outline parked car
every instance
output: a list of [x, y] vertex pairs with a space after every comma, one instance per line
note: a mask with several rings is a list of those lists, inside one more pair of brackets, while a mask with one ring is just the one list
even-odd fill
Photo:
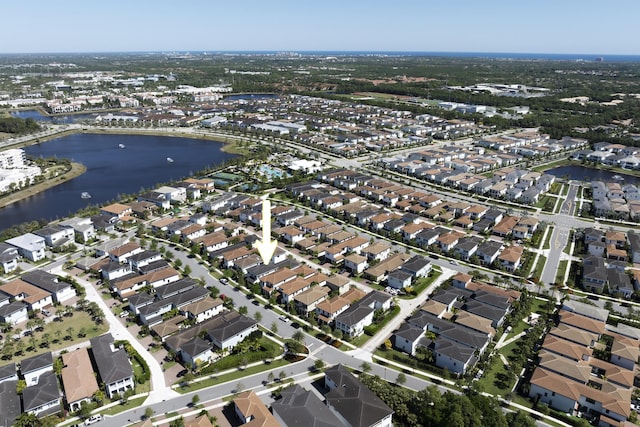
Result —
[[100, 414], [94, 414], [85, 420], [85, 425], [90, 425], [98, 422], [102, 420], [102, 415]]

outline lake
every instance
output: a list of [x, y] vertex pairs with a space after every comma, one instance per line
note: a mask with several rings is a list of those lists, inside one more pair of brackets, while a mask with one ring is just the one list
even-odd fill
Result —
[[64, 124], [77, 123], [83, 121], [88, 121], [93, 123], [98, 115], [97, 113], [91, 114], [82, 113], [80, 114], [58, 115], [50, 116], [42, 115], [38, 110], [21, 110], [12, 112], [10, 116], [25, 119], [32, 119], [36, 121], [45, 123]]
[[[588, 182], [596, 180], [607, 182], [617, 182], [622, 185], [627, 184], [632, 184], [636, 185], [640, 184], [640, 177], [635, 176], [613, 171], [587, 167], [580, 165], [571, 165], [554, 168], [544, 172], [555, 176], [559, 178], [569, 177], [570, 179]], [[615, 175], [618, 179], [613, 179]]]
[[[44, 219], [49, 221], [65, 217], [91, 204], [101, 204], [119, 199], [119, 195], [139, 193], [143, 188], [148, 190], [160, 184], [182, 179], [203, 170], [220, 164], [236, 155], [220, 151], [224, 143], [179, 137], [157, 136], [91, 134], [74, 134], [37, 145], [25, 147], [25, 152], [30, 156], [67, 158], [85, 165], [88, 169], [83, 175], [33, 196], [0, 209], [0, 230], [24, 222]], [[90, 200], [81, 198], [82, 192], [88, 192], [91, 196]], [[121, 143], [126, 148], [118, 148]], [[171, 158], [174, 162], [169, 162], [166, 158]]]

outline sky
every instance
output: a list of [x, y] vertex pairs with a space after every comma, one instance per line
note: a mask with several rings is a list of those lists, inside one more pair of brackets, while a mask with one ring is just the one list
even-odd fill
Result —
[[3, 2], [0, 29], [0, 53], [195, 51], [298, 51], [463, 52], [563, 53], [605, 55], [640, 55], [639, 0], [314, 0], [107, 0], [21, 0]]

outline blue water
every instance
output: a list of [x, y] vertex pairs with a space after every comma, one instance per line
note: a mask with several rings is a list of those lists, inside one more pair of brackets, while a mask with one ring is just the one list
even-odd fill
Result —
[[[221, 151], [223, 143], [196, 139], [160, 136], [111, 135], [95, 134], [75, 134], [37, 145], [33, 145], [25, 148], [27, 155], [37, 157], [52, 157], [67, 158], [85, 165], [88, 169], [83, 175], [31, 197], [0, 209], [0, 230], [22, 222], [44, 219], [49, 220], [65, 217], [91, 204], [102, 204], [119, 199], [119, 195], [139, 193], [143, 189], [149, 190], [158, 184], [183, 179], [207, 168], [215, 166], [235, 156]], [[83, 200], [80, 196], [82, 192], [89, 192], [93, 198]], [[167, 157], [171, 157], [175, 162], [167, 162]], [[118, 144], [124, 144], [126, 148], [120, 149]]]
[[[640, 185], [640, 178], [633, 175], [623, 174], [623, 173], [577, 165], [571, 165], [554, 168], [544, 172], [555, 176], [559, 178], [569, 177], [570, 179], [590, 182], [596, 180], [606, 182], [616, 182], [622, 185], [629, 184]], [[614, 179], [614, 175], [618, 177], [618, 179]]]
[[[281, 55], [286, 56], [289, 52], [304, 56], [411, 56], [436, 57], [482, 58], [528, 60], [575, 61], [594, 61], [598, 58], [602, 58], [606, 62], [640, 62], [640, 55], [634, 54], [581, 53], [543, 53], [501, 52], [462, 52], [414, 51], [304, 51], [281, 52], [283, 51], [177, 51], [172, 53], [178, 55], [189, 54], [193, 56], [238, 55]], [[157, 55], [161, 57], [167, 56], [166, 52], [153, 51], [137, 52], [88, 52], [66, 53], [60, 55], [67, 56], [99, 55], [106, 57], [128, 55], [134, 56], [141, 55]], [[10, 58], [28, 56], [32, 54], [3, 54]]]
[[[442, 57], [479, 58], [504, 59], [529, 60], [576, 61], [594, 61], [598, 58], [602, 58], [604, 62], [640, 62], [640, 55], [624, 54], [626, 55], [613, 55], [602, 53], [529, 53], [505, 52], [445, 52], [429, 51], [425, 52], [413, 51], [406, 52], [398, 51], [297, 51], [296, 53], [303, 55], [342, 56], [409, 56]], [[241, 55], [246, 54], [262, 54], [275, 55], [281, 53], [276, 51], [222, 51], [218, 52], [201, 52], [207, 54], [228, 53]]]
[[227, 95], [223, 98], [233, 100], [242, 100], [265, 99], [273, 99], [278, 98], [278, 94], [270, 94], [266, 93], [268, 94], [241, 94]]
[[98, 114], [82, 114], [64, 115], [48, 116], [42, 115], [38, 110], [21, 110], [12, 112], [11, 116], [24, 119], [33, 119], [40, 122], [49, 122], [59, 124], [76, 123], [85, 120], [94, 121]]

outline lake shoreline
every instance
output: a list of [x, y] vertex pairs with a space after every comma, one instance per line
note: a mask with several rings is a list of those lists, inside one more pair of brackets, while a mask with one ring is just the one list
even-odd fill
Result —
[[45, 181], [25, 188], [10, 194], [0, 197], [0, 208], [2, 208], [24, 199], [28, 198], [48, 189], [64, 183], [84, 174], [87, 169], [82, 163], [71, 162], [71, 169], [63, 174], [54, 178]]
[[[37, 137], [32, 140], [12, 146], [11, 148], [17, 148], [39, 144], [78, 133], [87, 134], [143, 135], [150, 136], [161, 136], [187, 138], [202, 140], [206, 140], [223, 144], [221, 151], [230, 154], [244, 155], [247, 152], [238, 144], [246, 140], [241, 137], [219, 134], [210, 136], [188, 132], [169, 132], [161, 130], [118, 129], [94, 128], [84, 128], [82, 129], [71, 129], [58, 133], [41, 137]], [[9, 194], [0, 197], [0, 208], [8, 206], [14, 203], [32, 196], [78, 177], [86, 172], [86, 167], [79, 163], [72, 162], [72, 169], [61, 176], [39, 183]], [[219, 140], [224, 136], [224, 141]]]

